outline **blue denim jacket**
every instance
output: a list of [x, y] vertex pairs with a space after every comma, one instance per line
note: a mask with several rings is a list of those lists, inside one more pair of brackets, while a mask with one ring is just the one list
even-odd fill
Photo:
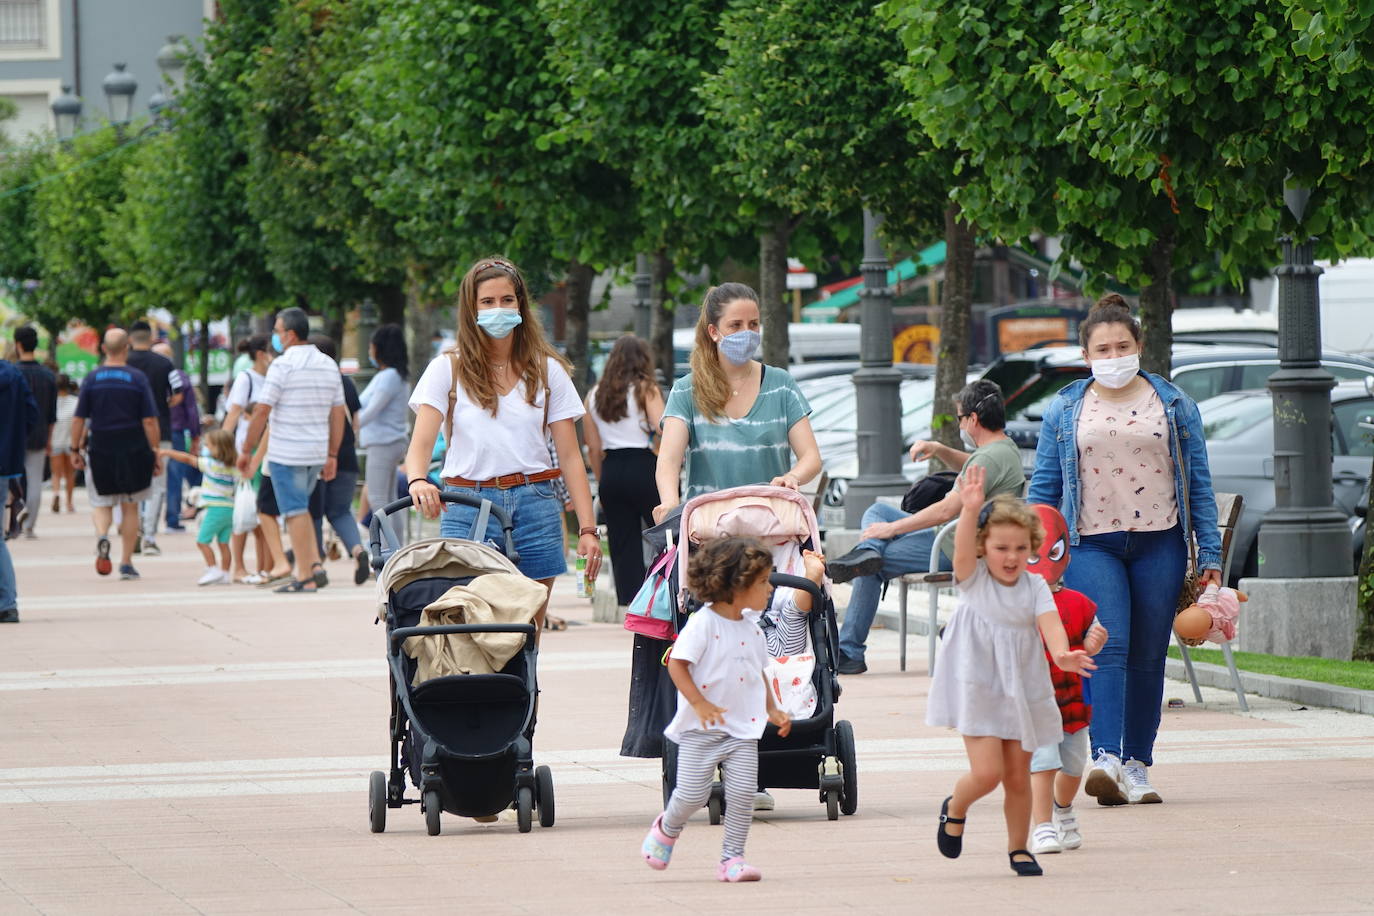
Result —
[[[1175, 488], [1183, 536], [1187, 539], [1196, 531], [1199, 569], [1221, 569], [1221, 542], [1217, 522], [1217, 513], [1200, 413], [1195, 403], [1179, 389], [1161, 377], [1150, 373], [1142, 373], [1154, 387], [1164, 406], [1170, 433], [1169, 446], [1174, 465]], [[1044, 414], [1027, 502], [1059, 507], [1066, 520], [1072, 546], [1079, 543], [1077, 520], [1080, 501], [1080, 479], [1077, 444], [1077, 421], [1090, 379], [1080, 379], [1062, 389]], [[1183, 473], [1188, 473], [1188, 492], [1185, 500]]]

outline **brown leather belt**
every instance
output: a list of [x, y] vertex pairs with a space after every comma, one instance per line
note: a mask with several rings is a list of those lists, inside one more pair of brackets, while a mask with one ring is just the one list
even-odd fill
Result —
[[514, 487], [556, 479], [562, 476], [561, 468], [555, 468], [529, 475], [521, 473], [505, 475], [481, 481], [475, 481], [460, 477], [443, 477], [443, 483], [453, 486], [473, 488], [488, 488], [509, 489]]

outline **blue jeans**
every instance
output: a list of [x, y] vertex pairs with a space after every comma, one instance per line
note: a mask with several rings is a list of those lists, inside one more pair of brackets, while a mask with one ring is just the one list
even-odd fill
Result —
[[[848, 658], [863, 661], [866, 639], [876, 613], [884, 582], [905, 574], [930, 571], [931, 551], [939, 528], [929, 528], [903, 534], [891, 540], [866, 539], [858, 543], [854, 549], [870, 548], [883, 555], [883, 566], [880, 573], [854, 578], [849, 603], [840, 633], [840, 650]], [[882, 503], [875, 503], [863, 515], [861, 525], [864, 529], [874, 523], [896, 521], [910, 516], [899, 508]], [[942, 555], [939, 569], [952, 570], [952, 562]]]
[[1094, 755], [1105, 752], [1151, 765], [1153, 745], [1160, 722], [1165, 660], [1178, 596], [1185, 570], [1186, 549], [1179, 526], [1163, 532], [1115, 532], [1081, 537], [1064, 577], [1066, 586], [1084, 593], [1097, 604], [1097, 618], [1110, 634], [1104, 648], [1094, 659], [1098, 667], [1091, 680], [1093, 708], [1089, 734]]
[[308, 511], [311, 497], [323, 466], [294, 466], [268, 461], [275, 497], [280, 516], [287, 519]]
[[[168, 459], [164, 464], [167, 482], [166, 525], [170, 528], [181, 528], [182, 494], [183, 485], [199, 486], [201, 482], [201, 472], [197, 469], [179, 462]], [[181, 451], [189, 451], [189, 440], [188, 431], [172, 431], [171, 436], [171, 448]]]
[[347, 553], [351, 555], [356, 547], [361, 545], [357, 522], [352, 512], [352, 502], [359, 474], [357, 471], [338, 471], [332, 481], [318, 481], [311, 497], [311, 513], [320, 555], [324, 557], [321, 518], [327, 518], [331, 526], [342, 542]]
[[[3, 537], [0, 537], [0, 611], [5, 611], [17, 608], [17, 583], [14, 568], [8, 548]], [[0, 506], [3, 506], [3, 498], [0, 498]]]
[[[511, 516], [515, 546], [519, 555], [518, 570], [528, 578], [540, 580], [556, 577], [567, 571], [562, 513], [564, 508], [550, 480], [501, 490], [495, 487], [474, 488], [445, 485], [444, 492], [465, 494], [487, 500], [506, 511]], [[489, 518], [485, 532], [472, 532], [479, 509], [466, 505], [446, 504], [440, 525], [440, 535], [445, 538], [459, 538], [492, 543], [504, 554], [506, 547], [503, 532], [494, 514]]]

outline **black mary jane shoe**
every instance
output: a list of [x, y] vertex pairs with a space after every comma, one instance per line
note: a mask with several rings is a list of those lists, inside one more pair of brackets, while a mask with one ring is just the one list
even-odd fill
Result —
[[937, 843], [939, 850], [945, 857], [953, 859], [961, 855], [963, 834], [957, 836], [948, 834], [945, 830], [945, 823], [963, 825], [966, 819], [950, 817], [947, 812], [949, 803], [952, 799], [952, 796], [946, 798], [942, 804], [937, 831]]
[[[1011, 868], [1019, 876], [1043, 876], [1043, 871], [1035, 856], [1026, 849], [1019, 849], [1009, 853], [1009, 860]], [[1029, 861], [1018, 861], [1017, 856], [1029, 857]]]

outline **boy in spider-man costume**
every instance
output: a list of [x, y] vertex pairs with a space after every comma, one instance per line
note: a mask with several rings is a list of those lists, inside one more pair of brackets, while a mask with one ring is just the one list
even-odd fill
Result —
[[[1033, 806], [1031, 852], [1037, 855], [1078, 848], [1083, 843], [1072, 804], [1079, 788], [1089, 752], [1087, 727], [1091, 717], [1090, 697], [1085, 696], [1087, 684], [1078, 674], [1061, 671], [1050, 658], [1050, 673], [1063, 721], [1063, 741], [1038, 748], [1031, 760]], [[1028, 562], [1027, 571], [1041, 575], [1049, 585], [1072, 649], [1083, 649], [1094, 656], [1106, 643], [1108, 633], [1095, 619], [1096, 606], [1085, 594], [1063, 587], [1062, 577], [1069, 563], [1069, 539], [1066, 521], [1057, 509], [1043, 505], [1032, 505], [1046, 532], [1040, 552]]]

